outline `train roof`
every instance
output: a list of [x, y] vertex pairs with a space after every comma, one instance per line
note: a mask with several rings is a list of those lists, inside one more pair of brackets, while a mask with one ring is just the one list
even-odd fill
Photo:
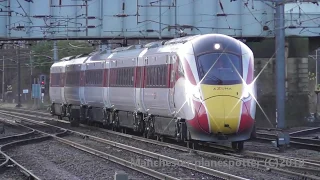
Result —
[[91, 55], [86, 62], [87, 63], [98, 61], [103, 61], [107, 59], [108, 59], [108, 57], [112, 54], [107, 52], [108, 51], [103, 51], [101, 52], [96, 52], [91, 54]]
[[182, 37], [173, 39], [166, 41], [163, 40], [151, 42], [144, 45], [133, 45], [126, 47], [122, 47], [116, 48], [111, 51], [111, 53], [105, 52], [107, 51], [99, 52], [93, 52], [89, 54], [83, 54], [75, 56], [71, 56], [67, 57], [61, 59], [61, 61], [69, 61], [70, 64], [89, 63], [93, 61], [103, 61], [108, 59], [126, 57], [138, 57], [142, 51], [148, 49], [147, 54], [151, 53], [164, 52], [172, 52], [177, 51], [180, 47], [180, 45], [185, 43], [188, 42], [196, 43], [197, 42], [199, 38], [211, 38], [213, 37], [219, 39], [219, 38], [228, 37], [230, 37], [225, 39], [232, 42], [238, 41], [242, 43], [241, 41], [231, 38], [231, 37], [220, 34], [213, 34], [217, 36], [212, 36], [212, 34], [207, 34], [203, 35], [195, 35]]

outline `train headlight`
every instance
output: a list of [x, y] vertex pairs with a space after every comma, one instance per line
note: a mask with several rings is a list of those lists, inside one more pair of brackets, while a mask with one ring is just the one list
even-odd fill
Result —
[[245, 89], [242, 94], [242, 98], [245, 99], [249, 98], [250, 96], [250, 95], [249, 91]]
[[249, 85], [245, 85], [244, 90], [243, 88], [242, 99], [248, 99], [253, 93], [253, 85], [251, 84]]
[[221, 45], [217, 43], [215, 45], [214, 43], [214, 48], [215, 50], [219, 50], [221, 47]]
[[187, 88], [187, 91], [189, 91], [189, 94], [193, 97], [197, 99], [201, 99], [201, 94], [200, 87], [196, 86], [191, 87], [191, 86]]
[[200, 88], [199, 87], [195, 87], [193, 91], [193, 96], [198, 99], [201, 99], [201, 95]]

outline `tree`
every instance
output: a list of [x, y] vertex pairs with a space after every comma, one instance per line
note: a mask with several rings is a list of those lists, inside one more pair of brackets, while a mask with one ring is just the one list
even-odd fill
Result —
[[[54, 63], [53, 60], [53, 41], [41, 41], [36, 43], [31, 47], [31, 48], [33, 56], [33, 67], [35, 68], [36, 72], [44, 74], [49, 74], [51, 65]], [[58, 41], [57, 44], [58, 54], [58, 58], [59, 60], [65, 57], [83, 54], [90, 53], [97, 49], [86, 41], [69, 41], [65, 40], [63, 41]]]

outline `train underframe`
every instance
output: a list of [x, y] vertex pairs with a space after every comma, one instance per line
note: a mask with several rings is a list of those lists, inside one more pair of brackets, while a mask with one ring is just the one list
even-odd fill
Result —
[[[65, 117], [70, 121], [71, 126], [77, 127], [81, 123], [85, 124], [100, 123], [105, 127], [117, 131], [122, 130], [131, 129], [135, 132], [140, 134], [147, 138], [157, 137], [157, 139], [162, 139], [162, 137], [173, 137], [176, 141], [181, 142], [187, 142], [189, 147], [189, 143], [195, 142], [195, 140], [192, 140], [190, 133], [187, 128], [187, 125], [184, 119], [178, 118], [172, 119], [172, 118], [156, 116], [151, 114], [146, 114], [139, 112], [134, 112], [120, 111], [116, 109], [100, 108], [86, 105], [58, 104], [51, 104], [51, 113], [53, 116], [57, 116], [60, 121]], [[233, 149], [241, 151], [243, 148], [244, 141], [237, 141], [231, 143]], [[255, 136], [255, 127], [251, 137], [254, 138]]]

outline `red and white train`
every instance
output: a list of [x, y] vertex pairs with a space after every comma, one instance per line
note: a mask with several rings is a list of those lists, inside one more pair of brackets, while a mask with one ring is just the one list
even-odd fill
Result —
[[50, 70], [50, 87], [49, 91], [52, 104], [51, 113], [59, 118], [68, 117], [72, 125], [77, 125], [81, 122], [99, 121], [105, 125], [116, 129], [126, 127], [142, 133], [147, 137], [157, 135], [174, 137], [178, 140], [194, 140], [210, 142], [231, 142], [234, 149], [242, 149], [244, 141], [249, 139], [255, 130], [256, 97], [256, 86], [254, 82], [254, 56], [252, 51], [242, 42], [226, 35], [216, 34], [208, 34], [184, 37], [161, 42], [154, 42], [143, 46], [137, 45], [118, 48], [111, 53], [95, 53], [64, 58], [60, 61], [53, 64]]

